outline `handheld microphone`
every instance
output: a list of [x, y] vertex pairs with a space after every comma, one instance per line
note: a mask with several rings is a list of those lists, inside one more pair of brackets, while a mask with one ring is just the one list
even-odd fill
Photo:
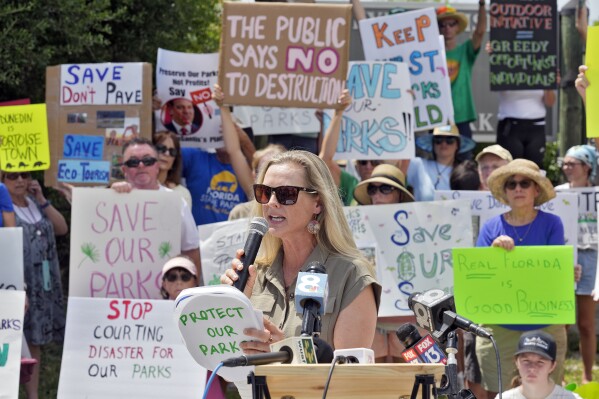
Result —
[[241, 271], [237, 271], [238, 276], [238, 280], [234, 282], [233, 286], [243, 292], [247, 283], [249, 276], [249, 266], [254, 263], [263, 237], [268, 230], [269, 226], [265, 218], [259, 217], [254, 217], [249, 225], [248, 236], [244, 248], [244, 253], [240, 259], [244, 267]]
[[313, 341], [311, 337], [293, 337], [271, 344], [270, 346], [271, 352], [252, 355], [244, 355], [228, 359], [222, 362], [225, 367], [251, 366], [263, 365], [272, 363], [293, 364], [317, 364], [317, 357]]
[[401, 354], [405, 361], [409, 363], [438, 363], [447, 364], [447, 359], [443, 351], [429, 334], [424, 337], [422, 337], [416, 327], [410, 323], [406, 323], [399, 327], [396, 334], [400, 342], [405, 346], [405, 350]]
[[302, 314], [302, 325], [301, 334], [304, 336], [311, 336], [315, 333], [320, 333], [320, 315], [324, 312], [328, 290], [328, 278], [325, 267], [317, 261], [310, 263], [305, 271], [298, 274], [295, 292], [295, 304], [297, 312]]

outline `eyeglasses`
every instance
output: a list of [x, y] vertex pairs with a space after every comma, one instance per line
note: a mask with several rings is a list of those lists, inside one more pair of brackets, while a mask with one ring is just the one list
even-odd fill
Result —
[[358, 164], [361, 166], [365, 166], [369, 163], [374, 167], [375, 167], [381, 164], [383, 162], [376, 160], [358, 160], [357, 163]]
[[369, 184], [367, 187], [367, 195], [372, 196], [379, 192], [384, 195], [387, 195], [393, 192], [396, 188], [392, 186], [387, 184], [383, 184], [379, 185]]
[[452, 27], [454, 27], [459, 24], [458, 23], [457, 21], [451, 20], [453, 21], [449, 21], [439, 22], [438, 24], [439, 28]]
[[20, 177], [24, 180], [30, 179], [31, 177], [31, 173], [29, 172], [12, 172], [8, 173], [4, 173], [4, 177], [9, 180], [13, 181], [18, 179]]
[[457, 139], [456, 137], [446, 136], [444, 137], [434, 137], [433, 139], [433, 143], [437, 145], [439, 145], [445, 142], [446, 144], [451, 145], [455, 143], [456, 143]]
[[145, 157], [141, 159], [135, 158], [131, 158], [123, 163], [123, 165], [127, 166], [129, 168], [137, 168], [140, 164], [141, 162], [146, 167], [154, 165], [157, 161], [157, 159], [153, 157]]
[[579, 165], [582, 165], [582, 162], [564, 162], [560, 165], [564, 168], [573, 168]]
[[188, 282], [193, 278], [192, 274], [188, 271], [184, 270], [179, 273], [178, 273], [174, 271], [169, 271], [165, 276], [165, 280], [166, 280], [171, 283], [176, 281], [179, 279], [184, 282]]
[[281, 205], [291, 205], [296, 204], [300, 191], [304, 191], [310, 194], [316, 194], [317, 190], [302, 187], [292, 186], [281, 186], [273, 188], [263, 184], [253, 184], [255, 200], [261, 204], [266, 204], [269, 202], [273, 192], [274, 192], [277, 200]]
[[504, 188], [510, 190], [515, 190], [518, 185], [523, 189], [527, 189], [531, 187], [533, 183], [533, 181], [529, 179], [525, 179], [525, 180], [518, 181], [514, 180], [510, 180], [506, 182]]
[[177, 152], [176, 148], [172, 147], [168, 147], [164, 145], [156, 145], [155, 147], [158, 153], [160, 153], [171, 156], [171, 157], [175, 157], [177, 156]]

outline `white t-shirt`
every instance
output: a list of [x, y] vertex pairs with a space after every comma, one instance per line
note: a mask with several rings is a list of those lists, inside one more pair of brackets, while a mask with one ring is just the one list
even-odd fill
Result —
[[[567, 390], [556, 384], [553, 390], [545, 399], [581, 399], [581, 397], [577, 394]], [[527, 399], [522, 393], [521, 386], [504, 392], [502, 393], [503, 399]], [[499, 399], [499, 394], [494, 398]]]
[[[546, 114], [546, 107], [543, 100], [544, 90], [508, 90], [499, 92], [499, 100], [498, 119], [501, 120], [506, 118], [529, 119], [536, 119], [545, 118]], [[540, 125], [546, 122], [537, 122]]]

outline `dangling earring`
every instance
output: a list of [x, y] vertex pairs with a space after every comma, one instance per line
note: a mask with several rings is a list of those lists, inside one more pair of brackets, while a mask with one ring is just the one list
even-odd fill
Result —
[[313, 219], [308, 223], [307, 228], [308, 232], [314, 235], [318, 234], [319, 231], [321, 226], [320, 225], [319, 221], [316, 219], [317, 217], [316, 213], [313, 217]]

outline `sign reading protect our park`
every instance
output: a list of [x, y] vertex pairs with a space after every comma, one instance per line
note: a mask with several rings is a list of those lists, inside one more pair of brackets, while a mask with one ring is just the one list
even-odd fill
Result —
[[256, 3], [250, 4], [225, 2], [223, 7], [222, 32], [219, 71], [219, 83], [224, 90], [226, 104], [310, 108], [334, 108], [338, 106], [337, 100], [345, 85], [349, 52], [349, 35], [351, 24], [351, 6], [347, 5]]

